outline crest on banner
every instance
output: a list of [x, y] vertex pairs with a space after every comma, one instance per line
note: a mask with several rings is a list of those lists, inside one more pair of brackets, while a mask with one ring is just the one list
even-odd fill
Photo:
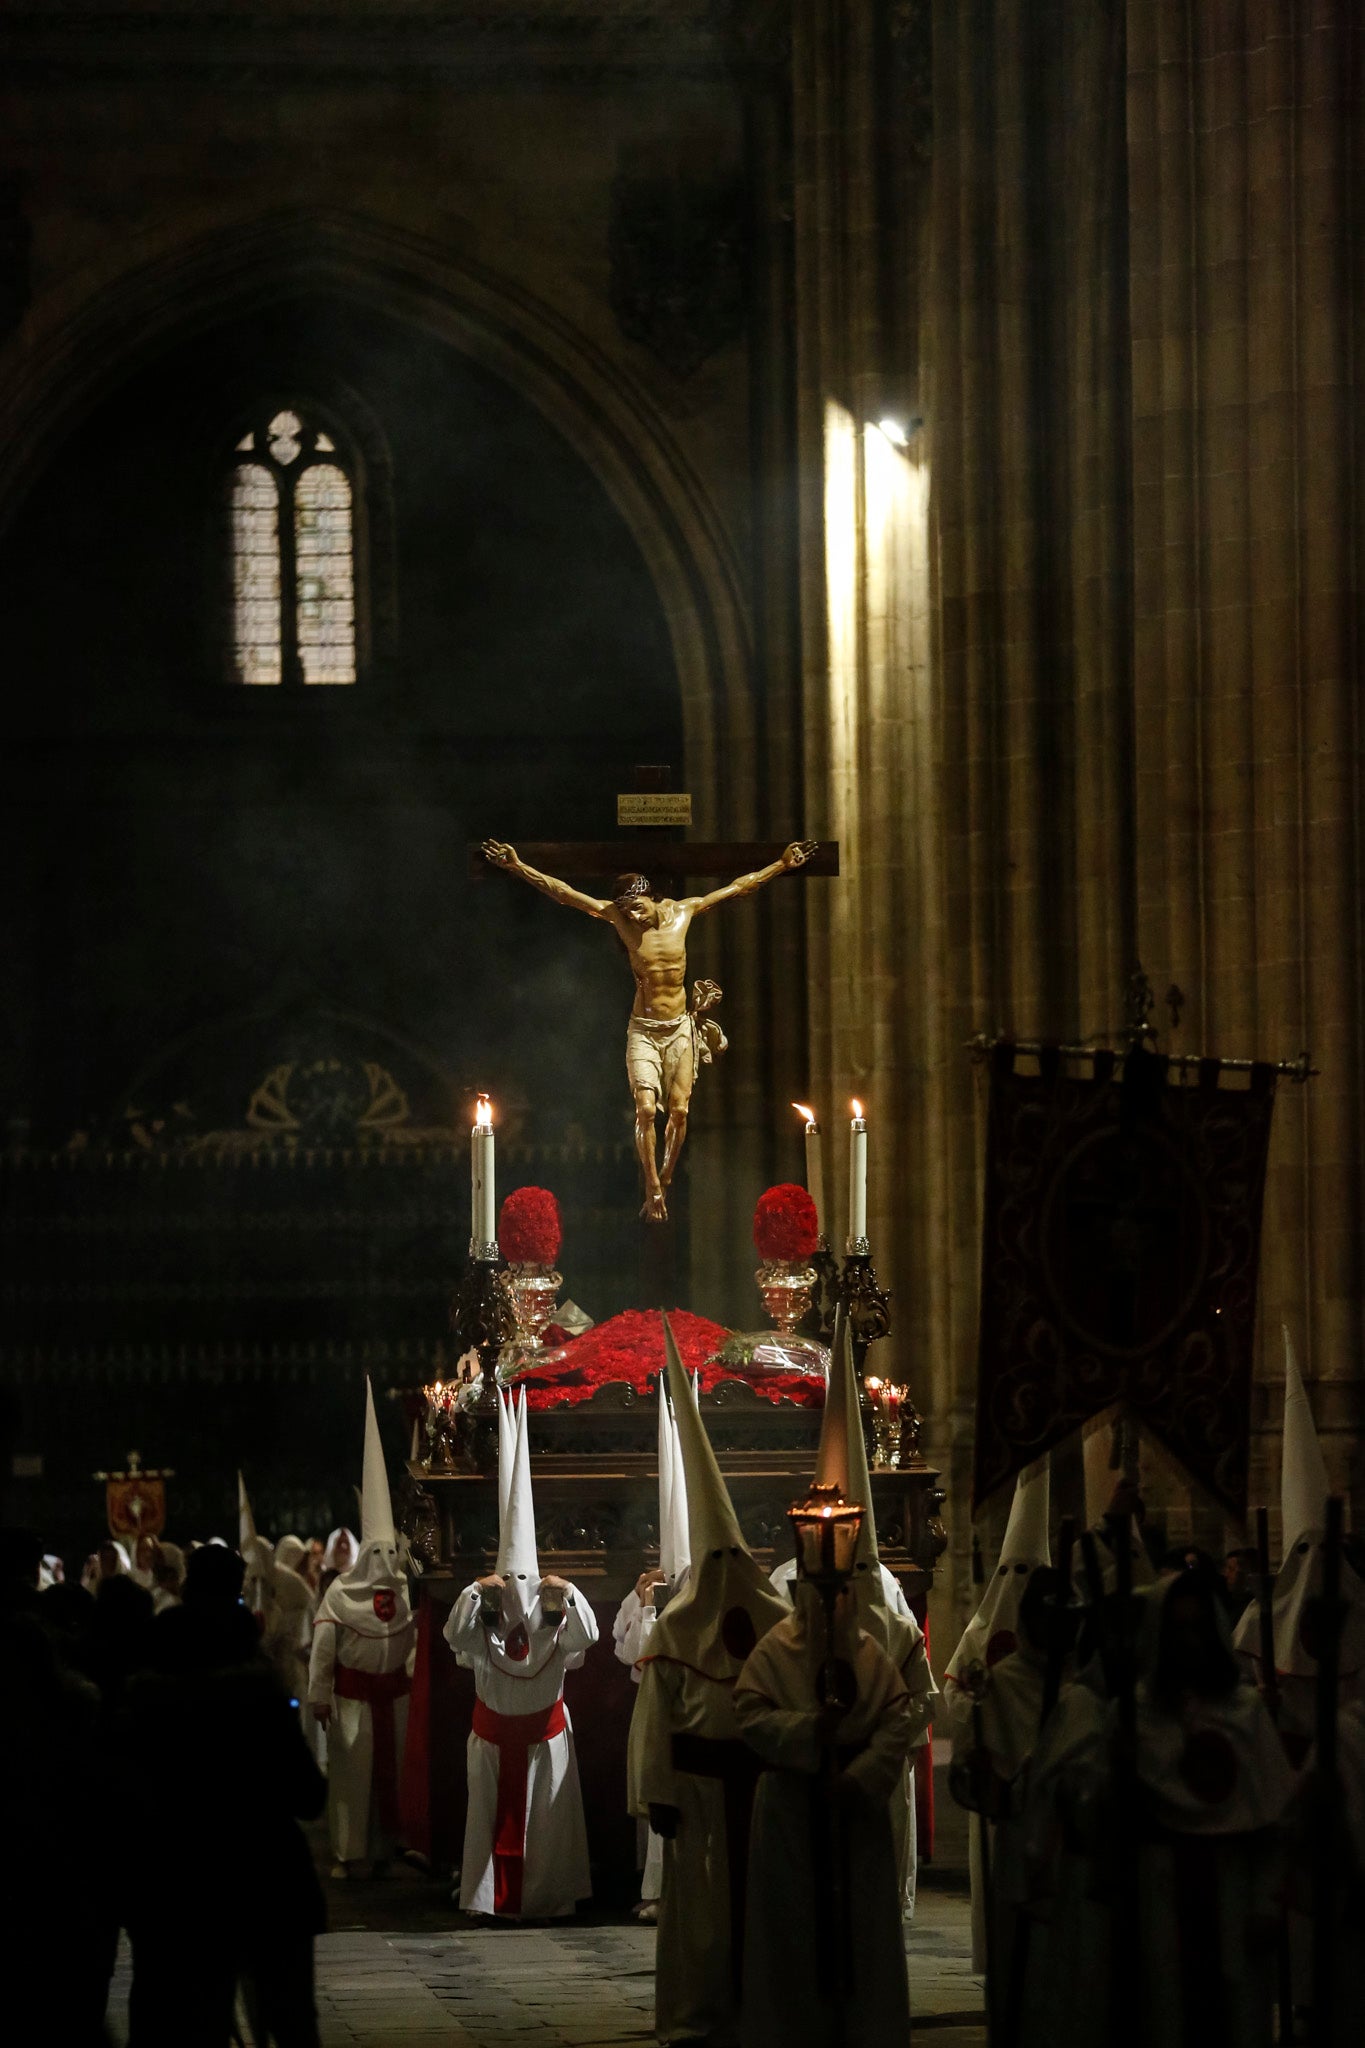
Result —
[[166, 1520], [165, 1481], [175, 1475], [170, 1468], [143, 1470], [139, 1452], [131, 1451], [125, 1471], [98, 1471], [91, 1476], [105, 1484], [108, 1528], [112, 1537], [137, 1539], [145, 1535], [158, 1536], [164, 1531]]

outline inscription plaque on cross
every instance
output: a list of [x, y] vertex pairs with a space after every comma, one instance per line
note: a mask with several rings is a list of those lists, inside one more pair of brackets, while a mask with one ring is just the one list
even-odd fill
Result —
[[[635, 982], [635, 997], [627, 1027], [627, 1063], [635, 1111], [635, 1144], [644, 1184], [643, 1217], [655, 1224], [667, 1223], [667, 1194], [686, 1135], [689, 1103], [699, 1064], [708, 1064], [725, 1049], [725, 1037], [714, 1014], [722, 995], [715, 982], [697, 980], [688, 994], [686, 942], [693, 921], [727, 903], [751, 895], [787, 873], [838, 875], [838, 844], [799, 840], [787, 843], [701, 842], [638, 831], [614, 840], [524, 843], [520, 850], [492, 838], [469, 850], [471, 875], [486, 874], [490, 865], [520, 878], [557, 903], [609, 924], [625, 948]], [[675, 897], [667, 893], [667, 883], [712, 882], [723, 876], [734, 878], [699, 893]], [[636, 779], [657, 794], [666, 769], [639, 770]], [[607, 881], [611, 894], [600, 897], [574, 885], [578, 881]], [[656, 1150], [656, 1119], [661, 1110], [666, 1119], [663, 1161]]]

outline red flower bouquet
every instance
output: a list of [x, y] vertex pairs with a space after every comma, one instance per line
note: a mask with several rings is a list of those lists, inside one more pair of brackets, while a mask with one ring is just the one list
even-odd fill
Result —
[[818, 1217], [815, 1202], [806, 1189], [796, 1184], [780, 1184], [768, 1189], [759, 1199], [754, 1213], [753, 1236], [756, 1249], [764, 1262], [806, 1263], [815, 1256], [818, 1242]]
[[506, 1196], [501, 1206], [499, 1222], [499, 1246], [508, 1263], [553, 1266], [562, 1242], [562, 1222], [557, 1198], [550, 1191], [536, 1187], [522, 1187]]
[[[565, 1344], [555, 1364], [533, 1367], [520, 1381], [532, 1409], [572, 1406], [588, 1400], [606, 1384], [627, 1383], [641, 1396], [650, 1394], [666, 1361], [661, 1314], [657, 1311], [627, 1311], [602, 1322]], [[772, 1401], [787, 1400], [801, 1406], [821, 1406], [824, 1399], [824, 1375], [806, 1377], [790, 1373], [735, 1372], [716, 1356], [729, 1341], [729, 1334], [721, 1325], [682, 1309], [669, 1311], [669, 1320], [685, 1369], [700, 1372], [703, 1392], [709, 1392], [723, 1380], [743, 1380], [757, 1393]]]

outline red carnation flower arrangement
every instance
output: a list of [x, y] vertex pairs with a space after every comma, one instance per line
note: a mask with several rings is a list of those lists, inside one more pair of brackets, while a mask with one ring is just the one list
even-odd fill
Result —
[[[666, 1360], [661, 1319], [659, 1311], [624, 1311], [566, 1342], [558, 1363], [533, 1369], [520, 1382], [533, 1409], [569, 1407], [588, 1401], [606, 1384], [627, 1383], [640, 1396], [651, 1394]], [[753, 1391], [774, 1403], [786, 1401], [805, 1407], [821, 1407], [825, 1392], [823, 1375], [806, 1376], [789, 1373], [739, 1373], [720, 1363], [717, 1357], [730, 1333], [721, 1325], [685, 1310], [673, 1309], [668, 1317], [685, 1369], [700, 1372], [703, 1393], [726, 1381], [745, 1381]]]
[[509, 1264], [554, 1265], [562, 1243], [562, 1223], [558, 1202], [552, 1192], [538, 1187], [523, 1187], [508, 1194], [502, 1202], [499, 1221], [499, 1246]]
[[795, 1184], [779, 1184], [768, 1189], [759, 1199], [754, 1213], [753, 1236], [756, 1249], [765, 1262], [806, 1262], [815, 1256], [818, 1243], [818, 1215], [814, 1200], [805, 1188]]

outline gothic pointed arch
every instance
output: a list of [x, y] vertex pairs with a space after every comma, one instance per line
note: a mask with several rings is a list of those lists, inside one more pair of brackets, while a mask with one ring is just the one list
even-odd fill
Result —
[[206, 330], [231, 312], [269, 305], [308, 286], [328, 289], [426, 328], [511, 384], [541, 410], [596, 473], [639, 544], [669, 624], [680, 687], [689, 778], [697, 794], [696, 823], [714, 831], [725, 814], [748, 815], [754, 726], [750, 634], [739, 568], [717, 509], [645, 387], [559, 310], [472, 260], [391, 226], [334, 211], [289, 211], [232, 225], [146, 261], [57, 317], [37, 306], [27, 344], [0, 381], [0, 528], [62, 439], [106, 392], [177, 339]]

